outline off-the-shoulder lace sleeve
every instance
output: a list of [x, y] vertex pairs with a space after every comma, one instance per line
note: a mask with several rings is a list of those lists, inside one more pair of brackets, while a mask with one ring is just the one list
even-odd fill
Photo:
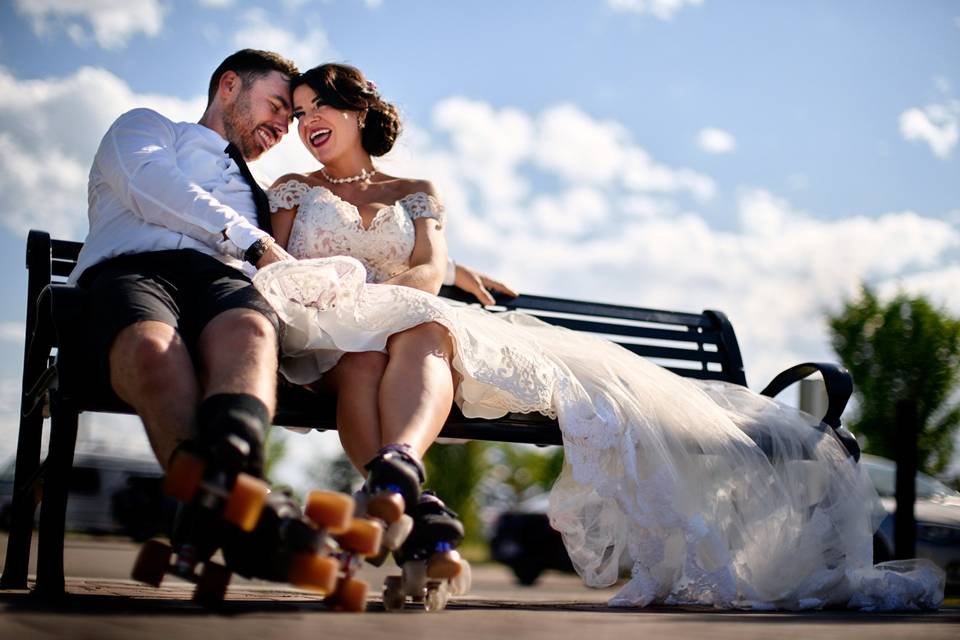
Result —
[[441, 229], [445, 227], [446, 214], [443, 206], [438, 199], [424, 192], [417, 192], [404, 197], [399, 202], [412, 220], [420, 218], [431, 218], [436, 219]]
[[267, 193], [271, 213], [275, 212], [280, 209], [291, 209], [299, 205], [303, 196], [310, 190], [310, 186], [295, 179], [291, 179], [279, 185], [270, 188]]

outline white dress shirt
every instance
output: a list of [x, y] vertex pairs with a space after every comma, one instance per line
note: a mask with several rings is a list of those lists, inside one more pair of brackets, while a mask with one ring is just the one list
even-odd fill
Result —
[[267, 234], [256, 226], [257, 215], [251, 189], [236, 164], [225, 152], [227, 141], [211, 129], [196, 123], [175, 123], [150, 109], [135, 109], [119, 117], [104, 136], [94, 159], [89, 178], [88, 195], [89, 232], [69, 281], [74, 284], [84, 269], [114, 256], [172, 249], [194, 249], [212, 256], [238, 269], [243, 269], [243, 255], [252, 243]]

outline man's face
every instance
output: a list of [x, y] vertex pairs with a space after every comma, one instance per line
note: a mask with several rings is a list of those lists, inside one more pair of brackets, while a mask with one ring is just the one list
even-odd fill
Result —
[[278, 143], [287, 131], [292, 118], [289, 89], [289, 77], [277, 70], [244, 84], [238, 76], [236, 91], [227, 96], [227, 103], [224, 108], [224, 127], [228, 141], [236, 145], [247, 160], [253, 160]]

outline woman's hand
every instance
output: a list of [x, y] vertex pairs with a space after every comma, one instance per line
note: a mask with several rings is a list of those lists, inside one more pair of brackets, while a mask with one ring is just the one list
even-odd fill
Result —
[[482, 303], [486, 305], [494, 304], [495, 300], [490, 290], [502, 293], [516, 298], [519, 294], [506, 285], [482, 273], [460, 264], [456, 264], [454, 285], [459, 288], [473, 295]]

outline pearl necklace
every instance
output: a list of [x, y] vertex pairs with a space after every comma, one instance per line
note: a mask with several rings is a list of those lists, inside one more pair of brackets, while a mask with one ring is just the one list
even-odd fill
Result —
[[368, 182], [377, 172], [376, 167], [370, 170], [362, 169], [359, 174], [352, 176], [340, 178], [336, 178], [329, 175], [324, 167], [320, 167], [320, 172], [327, 181], [333, 184], [342, 184], [358, 182]]

